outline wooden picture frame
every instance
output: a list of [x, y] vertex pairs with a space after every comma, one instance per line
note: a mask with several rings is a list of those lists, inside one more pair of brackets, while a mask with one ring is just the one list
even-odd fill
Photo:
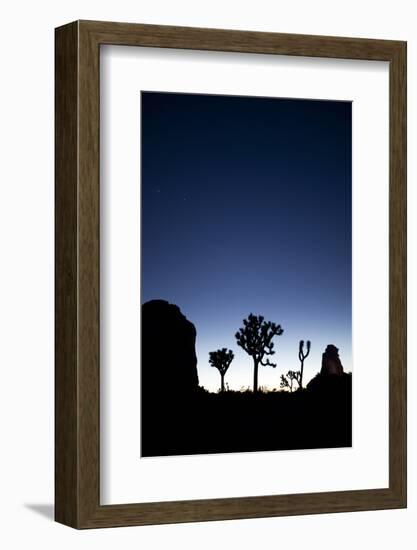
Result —
[[[77, 21], [56, 29], [56, 273], [55, 468], [55, 517], [58, 522], [77, 528], [94, 528], [184, 522], [401, 508], [406, 507], [406, 42], [162, 26], [88, 21]], [[99, 311], [99, 66], [100, 46], [106, 44], [283, 55], [363, 60], [389, 61], [390, 103], [389, 136], [389, 396], [389, 488], [301, 494], [113, 505], [101, 505], [99, 493], [100, 398]]]

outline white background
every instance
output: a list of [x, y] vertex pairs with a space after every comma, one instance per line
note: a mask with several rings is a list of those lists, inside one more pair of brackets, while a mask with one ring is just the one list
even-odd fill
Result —
[[[101, 48], [101, 170], [100, 174], [101, 270], [101, 347], [100, 351], [101, 409], [101, 503], [106, 504], [170, 500], [236, 497], [275, 494], [379, 488], [388, 487], [388, 146], [388, 63], [341, 60], [326, 60], [256, 55], [117, 47]], [[140, 410], [140, 347], [138, 343], [140, 311], [140, 150], [140, 90], [152, 90], [237, 95], [259, 95], [352, 101], [353, 119], [353, 274], [353, 444], [351, 448], [170, 457], [139, 458]], [[369, 324], [369, 315], [378, 310], [378, 316]], [[369, 388], [374, 394], [369, 408]], [[380, 197], [378, 208], [374, 206], [376, 196]], [[380, 342], [371, 348], [369, 342]]]
[[[92, 548], [198, 548], [209, 549], [232, 544], [243, 549], [282, 547], [286, 549], [319, 548], [326, 550], [370, 546], [380, 549], [415, 549], [417, 538], [417, 445], [417, 348], [414, 343], [417, 330], [417, 251], [416, 132], [417, 62], [417, 20], [412, 1], [354, 1], [347, 2], [295, 0], [291, 3], [259, 1], [253, 3], [213, 0], [209, 2], [161, 1], [144, 2], [93, 0], [48, 3], [16, 2], [2, 3], [1, 14], [3, 23], [1, 37], [2, 74], [0, 112], [1, 159], [0, 166], [1, 281], [0, 290], [0, 363], [3, 375], [0, 390], [1, 453], [0, 458], [1, 517], [0, 544], [7, 549], [31, 547], [53, 549]], [[53, 70], [53, 27], [78, 18], [186, 25], [398, 39], [409, 40], [409, 225], [409, 508], [405, 510], [222, 522], [77, 532], [51, 522], [53, 495]]]

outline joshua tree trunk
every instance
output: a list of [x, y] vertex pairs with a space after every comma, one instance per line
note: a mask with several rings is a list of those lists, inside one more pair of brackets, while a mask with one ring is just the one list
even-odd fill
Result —
[[303, 388], [303, 370], [304, 360], [301, 361], [300, 376], [299, 389], [302, 390]]
[[224, 392], [224, 374], [221, 374], [221, 392]]
[[259, 364], [255, 359], [254, 361], [254, 376], [253, 391], [256, 393], [258, 390], [258, 368]]
[[304, 352], [304, 341], [300, 339], [299, 346], [299, 359], [301, 367], [300, 370], [299, 388], [297, 389], [301, 391], [303, 388], [303, 373], [304, 361], [308, 356], [310, 352], [311, 344], [312, 343], [308, 340], [306, 344], [306, 352]]

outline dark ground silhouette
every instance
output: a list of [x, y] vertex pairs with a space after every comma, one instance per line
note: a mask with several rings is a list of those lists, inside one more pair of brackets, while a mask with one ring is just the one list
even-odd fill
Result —
[[321, 372], [301, 391], [242, 392], [226, 391], [218, 393], [210, 393], [199, 387], [198, 383], [194, 345], [196, 332], [193, 324], [187, 320], [178, 307], [161, 300], [149, 302], [142, 307], [142, 381], [141, 410], [142, 414], [141, 435], [142, 457], [193, 454], [241, 452], [334, 447], [347, 447], [352, 445], [352, 392], [351, 375], [344, 373], [336, 347], [330, 344], [324, 353]]

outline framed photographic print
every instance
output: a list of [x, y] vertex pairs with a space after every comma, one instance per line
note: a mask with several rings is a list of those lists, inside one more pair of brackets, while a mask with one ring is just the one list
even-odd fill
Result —
[[406, 43], [393, 41], [83, 21], [76, 21], [56, 29], [56, 520], [75, 529], [398, 508], [406, 507]]

